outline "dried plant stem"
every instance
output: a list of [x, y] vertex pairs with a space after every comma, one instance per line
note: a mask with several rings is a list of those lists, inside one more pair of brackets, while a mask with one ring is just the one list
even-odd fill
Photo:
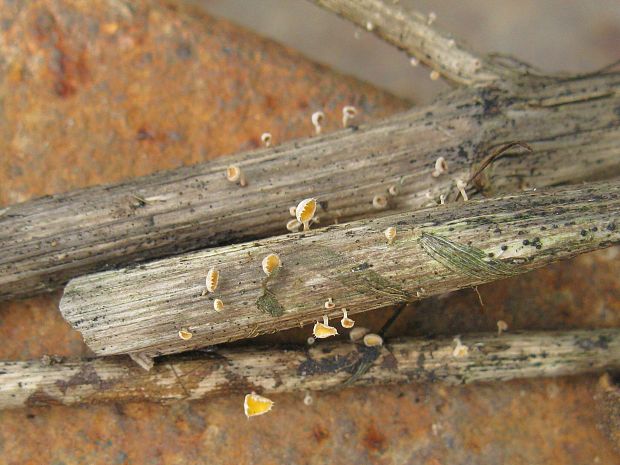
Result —
[[[97, 355], [143, 352], [152, 357], [287, 329], [319, 320], [327, 311], [332, 318], [340, 317], [341, 309], [326, 310], [323, 303], [331, 297], [353, 314], [513, 276], [553, 262], [610, 245], [620, 240], [620, 181], [525, 193], [503, 198], [459, 203], [327, 227], [319, 230], [196, 252], [151, 262], [141, 266], [104, 272], [74, 279], [67, 286], [60, 304], [60, 311]], [[202, 292], [206, 270], [215, 265], [221, 272], [220, 283], [215, 296], [226, 302], [226, 310], [217, 313]], [[264, 285], [261, 261], [269, 253], [277, 253], [282, 264], [277, 275]], [[386, 244], [383, 231], [392, 224], [398, 227], [398, 236], [392, 244]], [[193, 334], [192, 340], [182, 341], [177, 334], [180, 328], [189, 328]]]
[[[467, 180], [492, 148], [511, 140], [526, 141], [535, 153], [517, 157], [502, 156], [486, 168], [482, 176], [485, 193], [506, 192], [620, 176], [620, 133], [616, 111], [620, 103], [620, 73], [569, 80], [516, 83], [509, 91], [483, 88], [463, 89], [447, 95], [428, 107], [404, 113], [374, 124], [213, 161], [201, 165], [164, 172], [112, 186], [101, 186], [44, 198], [8, 207], [0, 217], [0, 299], [18, 298], [55, 289], [76, 276], [106, 268], [128, 264], [190, 250], [286, 233], [289, 207], [310, 196], [319, 197], [321, 225], [417, 209], [440, 202], [454, 188], [453, 177]], [[225, 179], [228, 165], [237, 165], [250, 181], [244, 189]], [[386, 194], [390, 186], [397, 186], [398, 195], [390, 196], [388, 208], [380, 211], [372, 206], [373, 197]], [[445, 159], [450, 172], [435, 179], [431, 174], [439, 156]]]
[[406, 9], [395, 3], [382, 0], [311, 0], [316, 4], [349, 20], [361, 27], [371, 24], [373, 33], [429, 66], [446, 78], [458, 84], [471, 85], [487, 84], [505, 79], [517, 71], [501, 65], [476, 54], [450, 35], [441, 31], [429, 23], [428, 17], [410, 9]]
[[620, 329], [606, 330], [554, 332], [508, 333], [498, 337], [493, 333], [461, 337], [462, 343], [469, 347], [468, 356], [460, 358], [453, 357], [453, 339], [407, 339], [387, 342], [383, 347], [373, 348], [346, 342], [322, 343], [310, 349], [239, 348], [223, 349], [209, 355], [201, 354], [171, 357], [161, 361], [148, 374], [123, 357], [89, 360], [62, 361], [51, 365], [35, 361], [0, 362], [0, 409], [19, 408], [24, 406], [136, 401], [167, 402], [180, 399], [199, 399], [214, 395], [237, 393], [241, 396], [253, 390], [262, 394], [334, 389], [343, 386], [360, 363], [370, 363], [368, 371], [356, 380], [355, 385], [374, 385], [400, 383], [435, 382], [454, 384], [508, 380], [518, 378], [560, 376], [594, 372], [620, 368]]

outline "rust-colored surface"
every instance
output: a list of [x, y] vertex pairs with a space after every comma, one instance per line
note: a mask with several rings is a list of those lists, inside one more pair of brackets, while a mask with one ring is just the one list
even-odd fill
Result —
[[[407, 107], [404, 102], [309, 62], [290, 51], [223, 22], [182, 9], [177, 2], [45, 0], [22, 2], [0, 0], [0, 119], [0, 205], [87, 185], [118, 180], [257, 146], [262, 131], [271, 130], [276, 141], [312, 134], [309, 113], [320, 108], [326, 109], [329, 129], [339, 126], [341, 106], [350, 102], [362, 108], [364, 118], [377, 118]], [[303, 405], [303, 394], [275, 396], [276, 405], [269, 415], [248, 420], [243, 416], [241, 395], [164, 406], [148, 404], [86, 406], [78, 408], [53, 407], [0, 412], [0, 464], [175, 464], [211, 463], [364, 464], [547, 464], [620, 463], [616, 425], [600, 413], [614, 396], [602, 395], [597, 376], [566, 379], [525, 381], [461, 387], [407, 386], [317, 393], [311, 406]], [[620, 325], [620, 260], [617, 248], [591, 254], [520, 277], [480, 287], [484, 309], [472, 289], [407, 307], [389, 334], [453, 334], [494, 329], [498, 318], [507, 321], [511, 329], [612, 327]], [[30, 359], [44, 354], [85, 355], [89, 351], [56, 311], [59, 294], [0, 305], [0, 359]], [[311, 330], [304, 328], [260, 339], [264, 341], [304, 342]], [[392, 310], [356, 316], [358, 323], [378, 330]]]

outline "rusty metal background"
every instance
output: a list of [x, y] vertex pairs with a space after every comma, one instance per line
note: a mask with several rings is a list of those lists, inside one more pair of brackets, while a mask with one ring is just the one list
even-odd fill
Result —
[[[83, 186], [123, 179], [255, 147], [263, 131], [271, 131], [276, 141], [311, 135], [310, 112], [325, 108], [330, 130], [339, 126], [341, 106], [351, 103], [361, 108], [364, 119], [375, 119], [406, 108], [409, 104], [301, 58], [297, 53], [171, 1], [0, 0], [0, 205]], [[247, 421], [243, 415], [241, 393], [198, 402], [181, 402], [170, 405], [139, 404], [35, 408], [0, 412], [0, 464], [191, 464], [195, 463], [378, 464], [548, 464], [620, 463], [617, 426], [608, 417], [610, 397], [594, 376], [455, 387], [420, 385], [357, 389], [314, 394], [311, 406], [303, 405], [303, 394], [274, 396], [276, 405], [270, 414]], [[478, 288], [484, 307], [473, 289], [407, 306], [389, 335], [453, 334], [495, 329], [498, 318], [508, 322], [510, 329], [576, 328], [614, 327], [620, 325], [620, 254], [618, 248], [593, 253], [522, 276]], [[32, 359], [47, 354], [86, 355], [89, 351], [56, 311], [60, 293], [23, 301], [0, 304], [0, 359]], [[304, 342], [311, 330], [303, 328], [258, 339], [262, 342]], [[392, 309], [358, 316], [357, 324], [379, 329]]]

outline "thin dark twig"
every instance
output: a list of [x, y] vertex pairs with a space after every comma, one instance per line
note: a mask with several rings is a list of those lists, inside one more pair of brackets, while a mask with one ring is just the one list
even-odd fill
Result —
[[467, 180], [466, 186], [476, 179], [491, 163], [503, 154], [508, 150], [516, 146], [524, 147], [529, 153], [533, 152], [533, 150], [527, 143], [520, 141], [512, 141], [504, 144], [496, 149], [486, 157], [484, 159], [481, 164], [480, 168]]
[[484, 312], [485, 308], [482, 297], [479, 291], [478, 286], [474, 286], [473, 288], [475, 291], [477, 295], [483, 312]]

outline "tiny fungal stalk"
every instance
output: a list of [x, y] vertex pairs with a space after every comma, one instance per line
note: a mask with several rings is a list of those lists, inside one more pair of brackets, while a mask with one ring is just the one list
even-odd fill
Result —
[[342, 310], [343, 314], [343, 318], [341, 320], [341, 324], [343, 328], [347, 329], [351, 329], [355, 325], [355, 321], [349, 318], [348, 317], [347, 310], [348, 309], [344, 308]]
[[435, 163], [435, 168], [433, 172], [432, 171], [432, 176], [436, 178], [445, 173], [447, 173], [448, 169], [448, 166], [446, 161], [444, 157], [438, 157]]
[[466, 189], [467, 183], [461, 179], [456, 179], [455, 181], [457, 189], [459, 190], [459, 192], [463, 198], [464, 201], [469, 201], [468, 196], [466, 192]]
[[244, 403], [244, 412], [247, 418], [262, 415], [268, 412], [272, 409], [274, 402], [268, 398], [264, 397], [253, 392], [245, 396]]
[[309, 230], [311, 222], [316, 212], [317, 200], [313, 198], [309, 198], [304, 200], [300, 202], [296, 208], [296, 217], [299, 222], [303, 225], [305, 231]]
[[318, 339], [322, 339], [337, 335], [338, 333], [337, 329], [333, 327], [329, 326], [328, 316], [324, 314], [323, 319], [323, 323], [316, 322], [313, 328], [313, 333], [314, 337]]
[[321, 111], [317, 111], [312, 114], [311, 119], [313, 125], [315, 129], [315, 133], [316, 135], [320, 135], [322, 131], [322, 125], [325, 118], [325, 114]]
[[455, 358], [461, 358], [466, 357], [469, 353], [469, 347], [466, 345], [462, 344], [462, 343], [459, 337], [457, 337], [453, 339], [456, 344], [452, 354]]
[[349, 122], [355, 118], [357, 114], [357, 109], [353, 106], [345, 106], [342, 110], [342, 123], [344, 128], [348, 128]]

